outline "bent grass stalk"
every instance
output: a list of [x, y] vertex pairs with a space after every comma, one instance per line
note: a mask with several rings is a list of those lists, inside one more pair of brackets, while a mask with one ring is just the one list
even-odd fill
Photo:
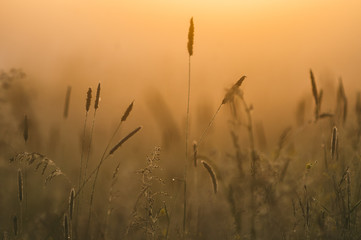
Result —
[[91, 218], [92, 203], [93, 203], [94, 196], [96, 184], [97, 181], [100, 168], [104, 160], [114, 153], [120, 146], [135, 134], [142, 128], [141, 126], [137, 128], [120, 141], [117, 145], [112, 148], [110, 152], [106, 155], [111, 143], [115, 137], [122, 125], [127, 119], [129, 116], [133, 108], [134, 102], [133, 100], [129, 106], [128, 106], [121, 119], [117, 127], [109, 141], [105, 149], [101, 158], [98, 166], [100, 167], [96, 169], [96, 171], [95, 176], [92, 188], [90, 200], [90, 205], [89, 212], [88, 225], [90, 224]]
[[[113, 154], [115, 153], [116, 149], [117, 151], [121, 145], [127, 141], [133, 136], [140, 130], [141, 130], [142, 126], [140, 126], [134, 130], [121, 140], [120, 141], [117, 145], [116, 146], [119, 145], [114, 151], [113, 151], [111, 155], [110, 152], [105, 156], [93, 170], [94, 171], [91, 171], [89, 175], [82, 183], [79, 187], [79, 189], [75, 192], [74, 197], [74, 201], [78, 198], [80, 194], [86, 185], [95, 174], [97, 173], [104, 162], [109, 157]], [[69, 205], [68, 203], [66, 207], [64, 210], [61, 215], [62, 216], [69, 210]], [[48, 239], [50, 236], [50, 230], [46, 238], [44, 239]], [[59, 221], [62, 217], [60, 217], [61, 218], [57, 220]], [[121, 144], [120, 145], [119, 144], [121, 141]], [[111, 148], [114, 149], [115, 147]]]
[[239, 88], [243, 82], [245, 80], [246, 76], [242, 76], [226, 93], [221, 103], [212, 117], [209, 123], [205, 129], [202, 133], [198, 141], [198, 147], [201, 144], [207, 132], [208, 132], [214, 121], [222, 106], [232, 100], [235, 96], [239, 90]]

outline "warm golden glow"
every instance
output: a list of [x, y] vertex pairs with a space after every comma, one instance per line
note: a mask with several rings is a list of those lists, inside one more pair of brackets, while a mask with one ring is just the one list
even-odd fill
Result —
[[360, 236], [361, 172], [361, 0], [10, 0], [0, 0], [0, 239], [9, 239], [218, 239], [355, 239]]
[[333, 86], [339, 76], [343, 76], [346, 89], [359, 88], [361, 45], [360, 15], [361, 1], [351, 0], [346, 2], [318, 0], [298, 1], [275, 0], [181, 1], [156, 0], [122, 1], [117, 0], [99, 1], [2, 1], [0, 20], [1, 37], [0, 42], [0, 68], [21, 67], [46, 88], [71, 84], [77, 86], [78, 90], [87, 88], [90, 84], [94, 85], [100, 80], [105, 84], [104, 88], [114, 98], [120, 94], [112, 92], [109, 86], [115, 86], [125, 90], [122, 94], [122, 100], [132, 98], [142, 99], [149, 87], [157, 88], [170, 102], [173, 107], [183, 108], [185, 93], [179, 90], [186, 88], [187, 62], [186, 37], [189, 19], [193, 15], [195, 23], [195, 37], [193, 63], [193, 99], [212, 98], [214, 102], [222, 96], [223, 90], [242, 74], [249, 76], [249, 80], [245, 84], [248, 97], [260, 112], [267, 114], [274, 111], [273, 105], [286, 104], [285, 109], [294, 107], [288, 105], [308, 93], [308, 69], [312, 67], [324, 85]]

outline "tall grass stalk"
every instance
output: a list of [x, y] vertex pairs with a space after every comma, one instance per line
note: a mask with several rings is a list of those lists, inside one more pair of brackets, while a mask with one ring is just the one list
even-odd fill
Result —
[[[86, 127], [87, 123], [88, 115], [90, 108], [92, 96], [92, 89], [90, 88], [88, 88], [86, 100], [85, 105], [85, 117], [83, 129], [82, 142], [81, 152], [80, 165], [79, 180], [78, 184], [79, 190], [81, 186], [83, 181], [83, 166], [85, 142], [86, 131]], [[77, 224], [78, 217], [80, 210], [80, 201], [77, 201], [76, 204], [76, 222]], [[77, 230], [76, 233], [77, 235]]]
[[92, 95], [92, 90], [90, 87], [87, 92], [87, 95], [85, 108], [86, 112], [85, 113], [85, 117], [83, 129], [82, 143], [81, 156], [80, 166], [79, 181], [79, 186], [80, 186], [82, 182], [83, 168], [84, 148], [85, 146], [86, 125], [88, 117], [88, 114], [90, 107]]
[[183, 214], [183, 238], [185, 238], [186, 230], [186, 222], [187, 200], [187, 172], [188, 156], [188, 152], [189, 130], [189, 114], [190, 104], [191, 82], [191, 56], [193, 55], [194, 33], [194, 29], [193, 16], [190, 20], [190, 24], [188, 34], [188, 40], [187, 47], [189, 56], [188, 57], [188, 89], [187, 102], [186, 119], [186, 123], [185, 144], [185, 152], [184, 173], [184, 189]]
[[87, 174], [88, 166], [90, 155], [92, 141], [94, 128], [95, 124], [96, 115], [98, 107], [99, 107], [100, 93], [100, 83], [98, 83], [97, 89], [95, 102], [94, 105], [94, 112], [91, 129], [90, 134], [90, 138], [89, 143], [86, 160], [85, 165], [85, 171], [84, 175], [86, 179]]
[[[88, 149], [86, 162], [85, 167], [85, 180], [87, 176], [87, 174], [88, 164], [90, 156], [91, 147], [93, 135], [94, 128], [97, 110], [99, 106], [100, 96], [100, 89], [101, 91], [100, 83], [98, 83], [96, 95], [96, 98], [94, 104], [94, 113], [91, 130], [90, 135], [90, 139]], [[89, 234], [89, 228], [92, 212], [93, 196], [93, 192], [90, 199], [89, 211], [88, 216], [89, 216], [88, 219], [86, 230], [87, 234]]]

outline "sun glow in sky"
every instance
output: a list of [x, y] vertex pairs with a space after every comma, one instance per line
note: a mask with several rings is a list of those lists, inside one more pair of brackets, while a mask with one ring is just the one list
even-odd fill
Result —
[[2, 69], [21, 66], [42, 88], [51, 89], [72, 85], [79, 91], [101, 80], [112, 99], [118, 97], [119, 93], [113, 91], [114, 86], [124, 89], [121, 96], [125, 99], [133, 98], [142, 99], [149, 88], [157, 88], [175, 109], [184, 108], [184, 93], [180, 89], [186, 89], [187, 63], [186, 41], [190, 17], [194, 16], [195, 28], [195, 42], [192, 60], [193, 92], [195, 100], [207, 99], [212, 105], [225, 94], [223, 90], [244, 74], [249, 77], [244, 86], [250, 102], [256, 106], [259, 114], [274, 115], [274, 105], [284, 105], [285, 112], [289, 115], [293, 114], [292, 110], [299, 99], [309, 94], [308, 70], [312, 68], [323, 87], [333, 89], [339, 76], [343, 76], [345, 88], [360, 90], [361, 68], [361, 27], [361, 1], [312, 0], [230, 0], [226, 1], [156, 0], [151, 1], [145, 0], [110, 0], [106, 1], [86, 0], [47, 1], [39, 0], [27, 1], [5, 0], [0, 3], [0, 65]]

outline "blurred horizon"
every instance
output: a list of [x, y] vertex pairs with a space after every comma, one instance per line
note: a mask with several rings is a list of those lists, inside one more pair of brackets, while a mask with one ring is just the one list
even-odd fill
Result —
[[[67, 85], [72, 86], [71, 114], [76, 114], [78, 124], [82, 123], [85, 94], [88, 87], [95, 89], [98, 82], [102, 82], [102, 96], [103, 120], [116, 122], [117, 118], [131, 101], [136, 100], [135, 117], [139, 123], [145, 125], [144, 120], [155, 122], [147, 105], [152, 94], [161, 96], [172, 111], [176, 122], [180, 127], [184, 122], [188, 68], [188, 56], [186, 48], [189, 19], [193, 16], [195, 24], [195, 34], [194, 55], [191, 60], [192, 68], [191, 116], [193, 122], [203, 106], [213, 113], [228, 88], [243, 75], [248, 76], [242, 87], [246, 100], [254, 106], [254, 122], [262, 121], [270, 135], [277, 134], [285, 127], [295, 122], [295, 108], [300, 100], [306, 99], [309, 107], [313, 109], [308, 69], [313, 69], [319, 88], [325, 89], [325, 98], [331, 105], [324, 105], [325, 111], [333, 111], [335, 102], [334, 97], [340, 76], [352, 105], [357, 91], [361, 90], [359, 85], [361, 56], [361, 28], [360, 1], [287, 1], [283, 0], [267, 1], [263, 0], [245, 1], [110, 1], [2, 1], [0, 12], [0, 69], [6, 71], [11, 68], [21, 68], [28, 76], [28, 83], [40, 118], [53, 109], [54, 105], [62, 108]], [[59, 118], [61, 114], [49, 118], [54, 120]], [[227, 114], [222, 112], [223, 117], [227, 119]], [[116, 116], [114, 109], [119, 109]]]

